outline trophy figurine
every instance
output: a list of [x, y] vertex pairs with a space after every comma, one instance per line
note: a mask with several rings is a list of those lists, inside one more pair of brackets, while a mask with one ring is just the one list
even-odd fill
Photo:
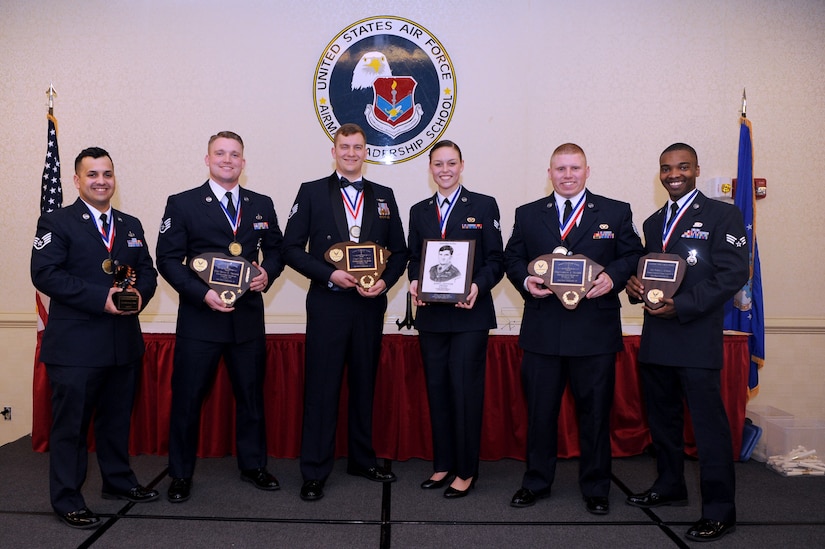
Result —
[[130, 290], [136, 282], [136, 274], [134, 270], [131, 266], [117, 264], [114, 270], [114, 278], [113, 287], [121, 288], [121, 291], [113, 294], [112, 298], [116, 308], [121, 311], [137, 311], [139, 308], [139, 297], [137, 293]]

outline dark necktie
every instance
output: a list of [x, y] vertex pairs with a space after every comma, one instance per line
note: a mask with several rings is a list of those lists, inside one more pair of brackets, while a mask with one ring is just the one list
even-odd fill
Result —
[[225, 195], [227, 199], [227, 205], [226, 209], [230, 217], [234, 220], [236, 216], [236, 209], [233, 200], [231, 192], [227, 191]]
[[667, 222], [666, 230], [669, 230], [672, 226], [676, 218], [679, 209], [678, 205], [675, 201], [671, 206], [670, 211], [670, 216]]
[[442, 201], [440, 209], [441, 209], [442, 216], [446, 214], [446, 213], [449, 208], [450, 202], [449, 198], [444, 198], [444, 200]]
[[566, 225], [571, 215], [573, 210], [571, 201], [566, 199], [563, 215], [564, 224]]
[[342, 176], [340, 179], [340, 187], [343, 189], [350, 185], [354, 187], [358, 191], [363, 191], [363, 180], [351, 182], [345, 177]]
[[102, 224], [102, 233], [106, 236], [108, 237], [109, 231], [109, 224], [107, 216], [105, 213], [100, 215], [100, 219]]

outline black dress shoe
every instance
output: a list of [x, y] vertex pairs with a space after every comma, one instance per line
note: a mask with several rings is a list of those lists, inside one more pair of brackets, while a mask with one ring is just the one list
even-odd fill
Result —
[[587, 511], [596, 515], [605, 515], [609, 513], [609, 501], [608, 497], [594, 496], [589, 497], [584, 497], [585, 500]]
[[370, 480], [383, 483], [396, 481], [397, 476], [393, 473], [377, 465], [375, 465], [366, 469], [352, 466], [347, 469], [348, 475], [361, 476]]
[[727, 523], [703, 518], [689, 528], [685, 535], [686, 538], [695, 541], [715, 541], [727, 534], [735, 531], [735, 523]]
[[256, 468], [258, 469], [242, 470], [241, 473], [241, 479], [254, 484], [256, 488], [269, 491], [278, 490], [280, 487], [278, 480], [264, 468]]
[[191, 494], [192, 480], [191, 478], [173, 478], [168, 490], [167, 495], [168, 502], [177, 503], [189, 500]]
[[304, 481], [300, 493], [301, 499], [305, 501], [313, 501], [318, 500], [324, 497], [323, 487], [324, 485], [323, 481], [314, 480]]
[[128, 491], [123, 493], [110, 491], [103, 491], [101, 495], [105, 499], [116, 499], [127, 500], [131, 502], [140, 503], [154, 501], [159, 498], [159, 493], [157, 490], [145, 488], [139, 484]]
[[663, 506], [686, 506], [688, 502], [687, 498], [671, 497], [662, 495], [651, 490], [648, 490], [640, 494], [635, 494], [627, 497], [626, 504], [636, 507], [648, 509]]
[[550, 496], [550, 491], [548, 490], [537, 493], [529, 489], [521, 487], [514, 495], [511, 500], [510, 505], [519, 508], [528, 507], [534, 505], [538, 499], [546, 498]]
[[475, 486], [477, 477], [473, 477], [472, 481], [471, 481], [469, 486], [464, 490], [460, 490], [451, 486], [450, 486], [444, 491], [443, 496], [448, 499], [455, 499], [465, 497], [470, 491]]
[[82, 509], [60, 515], [61, 519], [68, 525], [74, 528], [84, 529], [95, 528], [100, 525], [100, 518], [86, 507], [82, 508]]
[[434, 480], [430, 478], [422, 482], [420, 486], [421, 488], [426, 490], [433, 489], [438, 489], [443, 487], [448, 484], [452, 477], [451, 473], [447, 473], [441, 480]]

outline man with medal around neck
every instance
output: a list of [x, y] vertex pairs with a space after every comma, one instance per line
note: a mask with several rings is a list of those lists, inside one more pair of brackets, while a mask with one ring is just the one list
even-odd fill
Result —
[[[685, 536], [693, 541], [713, 541], [735, 530], [735, 477], [730, 427], [721, 395], [720, 375], [723, 364], [723, 336], [724, 306], [747, 281], [749, 274], [749, 248], [741, 212], [733, 205], [710, 199], [694, 188], [700, 172], [696, 151], [686, 143], [674, 143], [660, 155], [660, 181], [669, 194], [668, 204], [645, 220], [643, 228], [647, 252], [677, 254], [687, 261], [684, 278], [673, 298], [663, 298], [664, 306], [654, 310], [646, 306], [638, 360], [649, 425], [657, 457], [657, 479], [647, 491], [629, 496], [626, 503], [643, 508], [687, 504], [687, 487], [684, 475], [683, 398], [689, 409], [698, 450], [703, 517], [688, 529]], [[631, 302], [641, 303], [645, 288], [643, 282], [633, 275], [625, 287]], [[674, 222], [670, 220], [673, 203], [677, 206]]]
[[[348, 473], [379, 482], [393, 482], [396, 478], [392, 472], [378, 465], [372, 441], [372, 420], [375, 380], [380, 357], [387, 292], [404, 272], [408, 254], [401, 220], [393, 190], [362, 178], [362, 167], [367, 153], [365, 132], [356, 124], [344, 124], [335, 133], [332, 152], [336, 172], [321, 179], [301, 184], [285, 229], [283, 252], [286, 263], [310, 280], [306, 304], [307, 317], [304, 408], [300, 467], [304, 482], [299, 496], [307, 502], [323, 498], [325, 482], [333, 469], [339, 395], [346, 365], [349, 394], [348, 407]], [[333, 245], [346, 241], [361, 242], [371, 241], [389, 250], [391, 254], [381, 277], [369, 288], [362, 288], [355, 277], [343, 270], [337, 269], [325, 260], [324, 254]]]
[[[140, 486], [129, 464], [128, 445], [132, 407], [140, 374], [144, 345], [138, 314], [152, 298], [157, 286], [157, 277], [139, 219], [112, 208], [111, 201], [117, 187], [112, 159], [104, 148], [90, 147], [76, 157], [74, 182], [80, 196], [72, 205], [43, 214], [38, 222], [31, 262], [31, 277], [36, 288], [50, 297], [49, 320], [44, 331], [39, 358], [46, 366], [52, 393], [52, 423], [49, 442], [50, 462], [50, 494], [52, 507], [65, 523], [76, 528], [93, 528], [99, 526], [100, 518], [86, 506], [81, 490], [86, 478], [88, 457], [86, 444], [90, 421], [93, 414], [97, 457], [102, 479], [102, 498], [144, 502], [156, 500], [159, 492]], [[136, 276], [132, 291], [138, 295], [138, 310], [119, 311], [112, 296], [121, 289], [112, 285], [115, 266], [131, 266]]]
[[[510, 500], [513, 507], [526, 507], [549, 495], [555, 474], [557, 458], [558, 421], [562, 396], [569, 380], [578, 415], [580, 451], [579, 486], [589, 513], [608, 514], [611, 473], [610, 413], [614, 390], [616, 353], [623, 349], [619, 294], [636, 267], [644, 248], [632, 224], [632, 214], [629, 204], [594, 194], [584, 188], [590, 172], [584, 152], [577, 144], [565, 143], [552, 153], [548, 172], [554, 191], [551, 195], [517, 208], [513, 232], [505, 249], [506, 274], [525, 300], [519, 343], [524, 352], [522, 363], [522, 378], [528, 406], [527, 465], [521, 487]], [[593, 286], [573, 310], [566, 309], [543, 283], [543, 279], [528, 274], [529, 261], [548, 253], [582, 254], [604, 267]], [[567, 200], [573, 212], [568, 219], [562, 219]]]
[[[263, 292], [268, 290], [284, 267], [280, 252], [282, 237], [271, 198], [240, 187], [239, 179], [245, 166], [244, 145], [240, 135], [223, 130], [210, 138], [205, 162], [211, 178], [199, 187], [169, 197], [161, 224], [157, 247], [157, 262], [160, 273], [179, 294], [172, 390], [169, 448], [169, 475], [173, 478], [166, 495], [171, 502], [184, 502], [190, 497], [198, 443], [202, 402], [213, 383], [220, 358], [224, 358], [236, 401], [236, 447], [241, 479], [263, 490], [278, 490], [279, 482], [268, 470], [263, 391], [266, 359]], [[219, 253], [246, 258], [261, 271], [251, 279], [249, 290], [231, 304], [226, 303], [188, 266], [193, 258], [204, 253]]]

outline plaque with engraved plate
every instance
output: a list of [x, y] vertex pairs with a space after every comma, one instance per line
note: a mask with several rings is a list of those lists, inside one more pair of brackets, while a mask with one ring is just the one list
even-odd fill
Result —
[[386, 264], [391, 252], [382, 246], [370, 241], [358, 243], [350, 241], [344, 241], [331, 246], [325, 253], [325, 259], [338, 269], [343, 270], [355, 277], [359, 286], [365, 289], [371, 288], [380, 278], [386, 267]]
[[601, 265], [581, 254], [567, 255], [560, 253], [553, 253], [540, 256], [529, 263], [528, 272], [532, 275], [542, 278], [546, 287], [553, 291], [564, 307], [571, 310], [576, 308], [582, 299], [592, 287], [596, 277], [604, 270]]
[[684, 277], [687, 263], [683, 258], [675, 254], [651, 253], [640, 258], [637, 269], [637, 277], [644, 286], [643, 299], [646, 305], [652, 309], [657, 309], [663, 306], [662, 298], [672, 298], [678, 289]]
[[198, 275], [205, 282], [218, 293], [222, 300], [227, 306], [231, 306], [249, 290], [251, 280], [260, 273], [259, 269], [243, 257], [234, 257], [219, 253], [206, 253], [195, 257], [190, 262], [190, 266]]

